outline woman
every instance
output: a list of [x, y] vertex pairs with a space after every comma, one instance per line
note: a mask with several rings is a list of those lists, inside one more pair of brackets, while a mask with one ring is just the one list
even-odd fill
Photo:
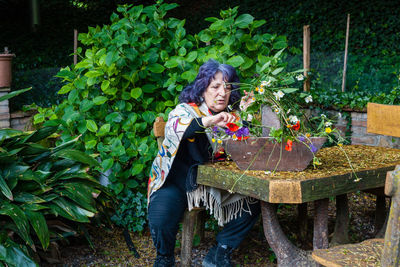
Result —
[[[178, 225], [186, 208], [203, 205], [211, 212], [221, 225], [225, 224], [224, 229], [216, 236], [217, 244], [210, 249], [203, 262], [203, 266], [231, 266], [230, 255], [233, 249], [237, 248], [255, 222], [260, 212], [259, 202], [251, 198], [209, 187], [196, 184], [197, 166], [211, 160], [216, 148], [211, 141], [211, 136], [205, 133], [205, 128], [217, 126], [225, 129], [227, 123], [234, 122], [237, 118], [227, 110], [228, 106], [236, 109], [240, 100], [240, 94], [235, 83], [240, 82], [235, 70], [231, 65], [221, 64], [214, 60], [210, 60], [200, 67], [199, 72], [194, 82], [183, 90], [180, 96], [180, 104], [170, 113], [165, 129], [165, 138], [162, 146], [152, 166], [149, 182], [148, 191], [149, 202], [148, 215], [150, 229], [153, 241], [157, 251], [157, 255], [154, 266], [174, 266], [174, 250]], [[242, 99], [241, 106], [249, 106], [247, 102]]]

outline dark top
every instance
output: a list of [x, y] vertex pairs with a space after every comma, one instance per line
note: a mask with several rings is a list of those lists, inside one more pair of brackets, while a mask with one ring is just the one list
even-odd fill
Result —
[[166, 184], [171, 183], [177, 185], [180, 190], [184, 192], [189, 192], [195, 190], [198, 186], [196, 182], [197, 174], [197, 166], [206, 162], [212, 158], [213, 151], [206, 134], [205, 133], [205, 128], [202, 123], [201, 118], [195, 118], [187, 128], [180, 143], [177, 154], [166, 179]]

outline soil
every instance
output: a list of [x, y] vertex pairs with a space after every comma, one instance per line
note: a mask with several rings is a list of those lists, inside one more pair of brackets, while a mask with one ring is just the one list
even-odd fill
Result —
[[[94, 247], [92, 250], [85, 238], [72, 238], [69, 244], [59, 245], [60, 261], [50, 263], [42, 262], [41, 266], [45, 267], [52, 266], [152, 266], [156, 254], [148, 230], [141, 234], [131, 233], [131, 238], [141, 258], [136, 258], [128, 249], [122, 234], [122, 229], [91, 226], [89, 230]], [[373, 237], [377, 231], [374, 226], [375, 202], [375, 196], [364, 192], [349, 194], [349, 202], [351, 214], [349, 235], [351, 242], [358, 242]], [[261, 219], [238, 249], [232, 255], [233, 266], [276, 266], [275, 256], [265, 239], [263, 233]], [[296, 205], [281, 204], [278, 208], [278, 216], [283, 230], [291, 241], [299, 247], [310, 250], [312, 245], [313, 204], [308, 205], [309, 231], [307, 239], [301, 241], [298, 235], [297, 210]], [[192, 249], [192, 266], [200, 266], [208, 250], [215, 243], [215, 232], [206, 226], [205, 239]], [[329, 233], [333, 232], [335, 217], [335, 208], [334, 201], [330, 201], [329, 210]], [[175, 251], [177, 266], [180, 266], [180, 250], [179, 245]], [[213, 225], [210, 219], [206, 225]]]

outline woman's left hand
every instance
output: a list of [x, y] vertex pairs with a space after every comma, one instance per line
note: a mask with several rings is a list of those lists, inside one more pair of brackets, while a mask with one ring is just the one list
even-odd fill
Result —
[[244, 111], [255, 101], [254, 98], [254, 93], [252, 90], [249, 94], [246, 90], [244, 90], [244, 94], [245, 94], [241, 99], [240, 106], [239, 106], [242, 111]]

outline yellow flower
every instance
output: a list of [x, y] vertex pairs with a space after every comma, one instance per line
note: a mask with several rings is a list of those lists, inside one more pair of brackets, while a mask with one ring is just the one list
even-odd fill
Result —
[[339, 143], [338, 146], [341, 147], [344, 145], [341, 143]]
[[233, 140], [237, 140], [237, 138], [236, 134], [233, 134], [232, 137]]
[[212, 141], [214, 143], [216, 141], [215, 138], [212, 138], [211, 142]]
[[329, 134], [330, 133], [332, 132], [332, 129], [329, 127], [328, 126], [325, 130], [325, 132]]
[[257, 87], [256, 86], [255, 91], [259, 91], [259, 88]]
[[222, 140], [218, 139], [220, 140], [216, 141], [220, 144], [222, 143]]
[[306, 137], [308, 138], [312, 135], [310, 133], [306, 133]]
[[291, 128], [293, 126], [289, 124], [286, 125], [287, 128]]

